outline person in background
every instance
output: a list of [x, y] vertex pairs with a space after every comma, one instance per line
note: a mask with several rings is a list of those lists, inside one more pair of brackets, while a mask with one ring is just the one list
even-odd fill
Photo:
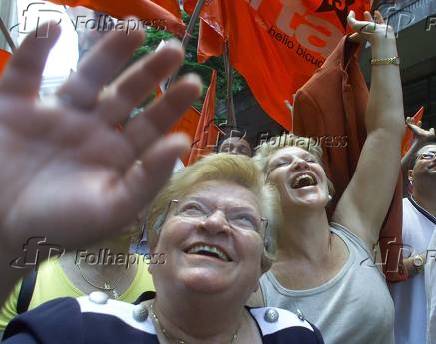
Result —
[[219, 141], [217, 152], [223, 152], [233, 154], [239, 154], [251, 157], [253, 153], [250, 143], [245, 139], [245, 133], [239, 130], [233, 129]]
[[427, 131], [412, 123], [408, 119], [407, 124], [413, 131], [415, 139], [411, 147], [402, 160], [403, 175], [409, 183], [404, 186], [404, 191], [410, 191], [403, 200], [403, 261], [402, 268], [406, 270], [409, 279], [399, 283], [392, 284], [390, 288], [395, 306], [395, 338], [397, 344], [420, 343], [425, 343], [426, 339], [427, 320], [427, 296], [424, 275], [430, 240], [436, 229], [436, 139], [433, 128]]
[[326, 342], [330, 344], [352, 343], [357, 344], [394, 344], [394, 307], [384, 276], [374, 263], [373, 250], [378, 242], [380, 229], [390, 205], [400, 169], [400, 150], [404, 129], [404, 121], [401, 83], [397, 48], [393, 29], [384, 23], [380, 13], [376, 11], [374, 20], [369, 12], [365, 12], [365, 21], [357, 21], [352, 11], [348, 17], [349, 24], [363, 38], [370, 42], [372, 51], [371, 86], [365, 120], [367, 134], [354, 175], [341, 197], [330, 222], [325, 209], [333, 195], [333, 188], [321, 164], [321, 147], [312, 144], [312, 139], [295, 139], [291, 136], [284, 140], [271, 140], [260, 147], [255, 156], [267, 179], [277, 187], [280, 193], [283, 217], [283, 226], [279, 228], [277, 260], [272, 267], [260, 280], [260, 292], [254, 295], [261, 304], [288, 309], [298, 314], [301, 319], [307, 319], [319, 328]]
[[0, 310], [0, 332], [3, 332], [7, 325], [15, 316], [51, 300], [62, 297], [79, 297], [95, 291], [101, 291], [107, 293], [112, 298], [131, 303], [135, 302], [144, 291], [154, 291], [153, 282], [147, 268], [149, 264], [157, 264], [162, 263], [162, 257], [152, 257], [148, 255], [129, 254], [129, 249], [132, 241], [137, 241], [139, 236], [138, 225], [134, 225], [131, 232], [118, 238], [102, 242], [92, 246], [66, 253], [60, 257], [49, 258], [17, 284]]
[[[425, 289], [427, 300], [427, 319], [426, 344], [436, 344], [436, 223], [433, 221], [433, 227], [434, 225], [432, 236], [429, 244], [427, 252], [428, 258], [426, 262], [425, 269]], [[433, 212], [433, 220], [436, 218]]]
[[436, 137], [434, 128], [430, 128], [429, 130], [422, 129], [422, 122], [414, 124], [411, 118], [407, 116], [406, 121], [407, 127], [413, 132], [414, 138], [412, 144], [407, 152], [403, 157], [401, 162], [401, 166], [403, 178], [403, 193], [404, 197], [408, 197], [412, 191], [410, 179], [409, 175], [415, 163], [416, 159], [417, 152], [424, 146], [432, 141], [436, 141]]

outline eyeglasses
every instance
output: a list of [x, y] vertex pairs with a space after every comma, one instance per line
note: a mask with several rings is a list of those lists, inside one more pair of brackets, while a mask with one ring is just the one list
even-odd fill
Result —
[[431, 151], [424, 153], [420, 154], [417, 156], [417, 160], [433, 160], [436, 156], [436, 151]]
[[[264, 253], [269, 259], [274, 260], [276, 252], [276, 247], [272, 229], [268, 225], [268, 220], [265, 218], [256, 216], [237, 209], [237, 212], [231, 209], [224, 212], [227, 223], [233, 230], [254, 231], [260, 235], [263, 241], [264, 247]], [[178, 200], [171, 200], [166, 211], [166, 212], [158, 216], [153, 226], [153, 230], [157, 233], [159, 233], [170, 213], [173, 212], [174, 216], [178, 216], [187, 221], [204, 221], [217, 211], [213, 210], [214, 211], [197, 201], [189, 200], [182, 203]]]
[[[264, 236], [268, 225], [268, 221], [266, 218], [257, 216], [244, 209], [234, 208], [222, 210], [225, 216], [226, 221], [231, 228], [235, 230], [246, 231], [254, 231], [258, 233], [263, 237]], [[217, 209], [212, 209], [199, 201], [193, 200], [188, 200], [181, 202], [178, 200], [172, 200], [170, 203], [167, 214], [173, 212], [175, 216], [177, 216], [189, 221], [196, 221], [201, 222], [206, 221], [209, 217], [215, 213]]]

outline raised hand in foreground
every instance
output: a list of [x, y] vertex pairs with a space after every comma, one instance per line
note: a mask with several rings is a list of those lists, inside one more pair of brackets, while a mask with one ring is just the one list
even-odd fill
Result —
[[[136, 48], [144, 41], [144, 33], [137, 31], [126, 35], [120, 32], [109, 33], [85, 58], [78, 69], [61, 88], [49, 104], [41, 103], [37, 96], [46, 59], [60, 32], [60, 27], [50, 23], [47, 38], [37, 37], [35, 33], [29, 35], [11, 59], [0, 81], [0, 258], [2, 277], [11, 273], [8, 265], [11, 259], [22, 253], [22, 244], [32, 236], [44, 236], [50, 242], [71, 248], [113, 235], [134, 220], [137, 213], [150, 202], [171, 173], [176, 157], [189, 147], [188, 138], [180, 135], [162, 136], [200, 94], [201, 83], [197, 77], [191, 75], [180, 80], [162, 97], [147, 107], [144, 112], [128, 123], [122, 134], [113, 129], [115, 124], [126, 119], [133, 108], [142, 101], [165, 79], [177, 70], [183, 60], [183, 49], [175, 43], [139, 61], [111, 82]], [[0, 302], [13, 281], [8, 281], [1, 287]], [[38, 32], [43, 32], [48, 28], [40, 28]]]

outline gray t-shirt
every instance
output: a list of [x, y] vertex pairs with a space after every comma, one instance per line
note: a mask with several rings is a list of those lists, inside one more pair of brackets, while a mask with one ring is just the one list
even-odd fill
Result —
[[316, 288], [303, 290], [290, 290], [282, 287], [271, 271], [263, 275], [260, 280], [261, 289], [266, 305], [285, 309], [297, 313], [298, 308], [307, 320], [319, 328], [326, 344], [394, 344], [394, 305], [384, 277], [375, 265], [371, 254], [363, 241], [344, 227], [337, 224], [331, 224], [331, 231], [340, 237], [348, 247], [349, 255], [347, 261], [339, 273], [329, 281]]

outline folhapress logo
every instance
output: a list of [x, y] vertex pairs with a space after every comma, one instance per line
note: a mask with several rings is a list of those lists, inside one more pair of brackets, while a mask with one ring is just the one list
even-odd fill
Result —
[[64, 20], [69, 20], [69, 18], [66, 14], [59, 10], [57, 10], [55, 6], [46, 1], [34, 1], [29, 4], [22, 12], [18, 23], [10, 28], [11, 31], [16, 28], [18, 28], [18, 32], [22, 34], [27, 34], [31, 32], [35, 29], [36, 30], [35, 35], [39, 38], [44, 38], [48, 37], [49, 27], [45, 27], [43, 32], [41, 28], [41, 24], [45, 22], [50, 20], [55, 21], [58, 25]]
[[11, 261], [10, 266], [14, 268], [21, 269], [28, 267], [33, 267], [38, 265], [42, 261], [43, 257], [53, 258], [56, 257], [61, 257], [65, 253], [65, 249], [59, 245], [47, 243], [47, 239], [44, 237], [30, 237], [27, 241], [23, 246], [23, 255]]
[[426, 24], [426, 31], [431, 31], [432, 29], [436, 29], [436, 15], [427, 17]]

